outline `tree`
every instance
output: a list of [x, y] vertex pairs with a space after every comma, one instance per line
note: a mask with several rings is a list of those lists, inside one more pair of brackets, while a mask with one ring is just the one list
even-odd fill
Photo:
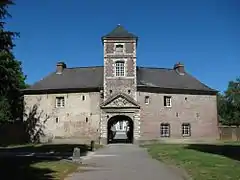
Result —
[[222, 119], [222, 122], [220, 123], [227, 125], [235, 125], [239, 126], [240, 124], [240, 78], [238, 78], [234, 81], [231, 81], [229, 82], [227, 90], [225, 91], [223, 95], [219, 95], [218, 98], [218, 112]]
[[7, 18], [10, 18], [11, 16], [7, 10], [7, 9], [10, 5], [14, 5], [13, 1], [11, 0], [1, 0], [0, 5], [0, 51], [4, 51], [3, 50], [8, 52], [13, 49], [14, 45], [13, 40], [14, 38], [19, 36], [19, 33], [17, 32], [15, 32], [4, 30], [4, 25], [7, 24], [3, 21]]
[[21, 93], [21, 89], [25, 88], [25, 77], [22, 71], [21, 62], [16, 60], [13, 54], [13, 49], [15, 45], [13, 42], [14, 38], [19, 36], [19, 33], [10, 31], [5, 29], [5, 19], [11, 17], [8, 11], [9, 6], [14, 4], [12, 0], [6, 0], [0, 2], [0, 82], [1, 86], [0, 91], [0, 106], [5, 108], [0, 108], [0, 121], [14, 120], [18, 118], [21, 118], [23, 109], [23, 105]]

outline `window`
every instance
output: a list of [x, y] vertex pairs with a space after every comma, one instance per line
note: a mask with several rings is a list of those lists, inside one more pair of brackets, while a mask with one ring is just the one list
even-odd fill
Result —
[[120, 77], [118, 76], [124, 76], [125, 73], [124, 70], [125, 72], [124, 67], [124, 62], [120, 61], [119, 61], [117, 62], [116, 62], [115, 66], [115, 70], [116, 76]]
[[57, 124], [58, 122], [59, 124], [59, 118], [57, 116], [55, 120]]
[[145, 96], [145, 104], [149, 104], [150, 101], [149, 96]]
[[85, 100], [85, 96], [83, 94], [82, 96], [82, 101], [84, 101]]
[[119, 53], [123, 53], [123, 45], [121, 44], [117, 44], [115, 48], [115, 52]]
[[182, 126], [182, 136], [187, 137], [187, 136], [191, 136], [191, 127], [189, 123], [183, 123]]
[[88, 117], [86, 117], [86, 123], [88, 123]]
[[65, 101], [64, 97], [56, 97], [56, 106], [57, 108], [62, 107], [66, 106], [65, 105]]
[[170, 137], [170, 124], [166, 123], [161, 123], [160, 130], [161, 137]]
[[171, 101], [171, 97], [169, 96], [164, 96], [164, 106], [167, 107], [171, 107], [172, 106]]

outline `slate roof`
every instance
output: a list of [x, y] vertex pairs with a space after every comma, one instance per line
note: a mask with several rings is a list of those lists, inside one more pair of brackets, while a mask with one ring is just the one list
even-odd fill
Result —
[[[50, 74], [41, 80], [37, 82], [24, 91], [52, 90], [61, 89], [70, 89], [99, 88], [103, 88], [103, 66], [97, 66], [95, 67], [87, 67], [69, 68], [65, 68], [62, 74], [57, 74], [54, 72]], [[194, 90], [213, 92], [217, 90], [212, 89], [187, 73], [184, 75], [179, 75], [175, 70], [171, 69], [157, 68], [141, 67], [137, 67], [137, 87], [153, 87], [173, 89]]]
[[117, 38], [132, 38], [137, 39], [138, 37], [132, 33], [128, 32], [123, 26], [119, 25], [116, 25], [118, 26], [109, 33], [102, 37], [102, 39], [103, 39], [112, 38], [110, 39]]

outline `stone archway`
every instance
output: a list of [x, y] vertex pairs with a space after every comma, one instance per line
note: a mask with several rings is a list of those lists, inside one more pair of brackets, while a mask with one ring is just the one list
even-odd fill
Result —
[[107, 143], [133, 143], [134, 135], [134, 124], [133, 120], [129, 117], [125, 115], [117, 115], [110, 118], [107, 123]]

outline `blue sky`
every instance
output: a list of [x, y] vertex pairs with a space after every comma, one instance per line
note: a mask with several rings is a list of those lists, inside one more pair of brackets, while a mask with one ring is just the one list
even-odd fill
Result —
[[96, 66], [103, 65], [103, 48], [100, 40], [101, 36], [111, 31], [118, 24], [122, 24], [125, 28], [139, 36], [139, 42], [137, 52], [137, 65], [142, 66], [173, 68], [174, 63], [179, 61], [183, 62], [187, 71], [200, 80], [211, 87], [221, 91], [225, 90], [229, 80], [233, 80], [240, 75], [240, 0], [150, 0], [146, 1], [132, 0], [123, 0], [119, 1], [107, 0], [38, 0], [31, 1], [27, 0], [16, 0], [16, 5], [10, 8], [10, 12], [14, 18], [8, 20], [7, 28], [21, 33], [21, 37], [16, 40], [16, 47], [14, 51], [16, 58], [23, 62], [23, 68], [24, 72], [27, 76], [27, 82], [31, 84], [39, 80], [51, 72], [55, 70], [56, 62], [61, 61], [65, 61], [68, 67], [81, 66]]

